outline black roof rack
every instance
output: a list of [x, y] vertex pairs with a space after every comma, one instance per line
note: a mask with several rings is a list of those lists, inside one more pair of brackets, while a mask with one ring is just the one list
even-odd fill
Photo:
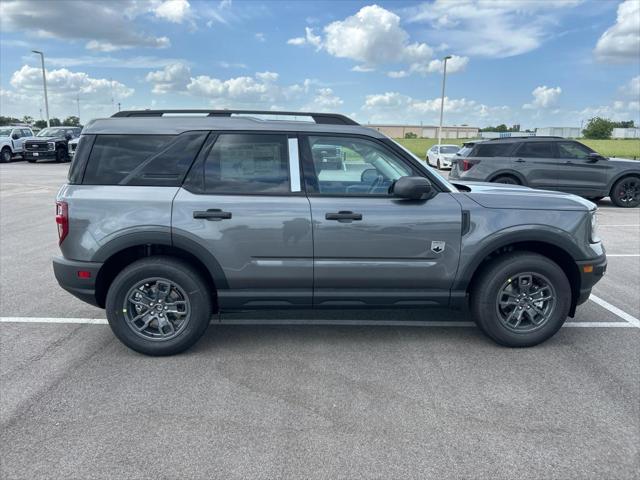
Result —
[[505, 141], [512, 140], [533, 139], [533, 140], [540, 139], [564, 139], [564, 137], [547, 135], [548, 136], [526, 135], [515, 135], [513, 136], [509, 136], [486, 139], [484, 140], [491, 141]]
[[285, 111], [253, 110], [208, 110], [194, 109], [192, 110], [137, 110], [121, 111], [116, 113], [111, 117], [161, 117], [165, 114], [205, 114], [209, 117], [230, 117], [233, 115], [272, 115], [295, 116], [307, 116], [312, 118], [316, 124], [347, 125], [360, 125], [348, 117], [340, 114], [326, 113], [300, 112]]

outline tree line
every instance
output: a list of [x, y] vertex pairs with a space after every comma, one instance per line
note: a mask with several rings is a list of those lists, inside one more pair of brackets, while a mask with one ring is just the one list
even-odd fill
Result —
[[[18, 124], [26, 124], [38, 129], [46, 128], [47, 124], [46, 120], [35, 120], [30, 116], [25, 116], [21, 119], [15, 118], [14, 117], [0, 116], [0, 126], [4, 126]], [[50, 119], [50, 127], [63, 126], [72, 126], [76, 127], [81, 126], [80, 119], [76, 116], [70, 116], [62, 120], [55, 117]]]
[[634, 120], [624, 121], [613, 121], [599, 117], [594, 117], [589, 119], [583, 131], [582, 131], [584, 138], [593, 139], [610, 139], [614, 128], [635, 128]]

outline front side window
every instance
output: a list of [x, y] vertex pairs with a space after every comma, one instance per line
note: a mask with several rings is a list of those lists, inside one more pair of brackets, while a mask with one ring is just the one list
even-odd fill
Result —
[[553, 144], [549, 142], [526, 142], [521, 145], [517, 151], [517, 157], [536, 158], [550, 158], [554, 157]]
[[220, 134], [216, 140], [205, 161], [204, 168], [204, 189], [206, 193], [213, 194], [285, 194], [290, 193], [290, 185], [287, 142], [287, 136], [282, 134]]
[[313, 162], [315, 186], [307, 186], [311, 190], [317, 190], [317, 194], [332, 195], [388, 195], [389, 188], [393, 182], [403, 176], [413, 175], [410, 167], [388, 150], [375, 142], [361, 138], [341, 137], [309, 136], [309, 145]]
[[557, 143], [559, 158], [586, 159], [592, 151], [588, 148], [580, 143], [574, 142], [559, 142]]
[[440, 153], [445, 154], [454, 154], [458, 152], [459, 151], [459, 147], [455, 146], [441, 146], [439, 150]]

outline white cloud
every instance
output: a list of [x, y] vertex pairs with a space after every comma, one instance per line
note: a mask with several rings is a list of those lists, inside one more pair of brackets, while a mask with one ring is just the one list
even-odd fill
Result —
[[640, 75], [632, 78], [627, 84], [620, 88], [621, 93], [626, 96], [629, 96], [635, 98], [640, 98]]
[[255, 39], [260, 42], [264, 42], [266, 41], [266, 37], [264, 33], [260, 32], [258, 32], [254, 34]]
[[292, 38], [287, 41], [287, 44], [292, 45], [298, 46], [302, 45], [307, 44], [311, 45], [315, 47], [319, 50], [322, 46], [322, 38], [314, 33], [312, 28], [308, 27], [305, 27], [305, 37], [298, 37]]
[[[367, 95], [362, 110], [369, 120], [375, 122], [396, 122], [407, 123], [424, 121], [429, 122], [436, 122], [440, 112], [441, 98], [425, 99], [416, 99], [398, 92], [385, 92], [387, 93]], [[500, 119], [506, 122], [507, 117], [510, 113], [510, 109], [505, 106], [492, 107], [466, 98], [453, 99], [445, 96], [444, 110], [447, 115], [447, 123], [466, 123], [494, 121]]]
[[172, 23], [182, 23], [186, 20], [189, 19], [192, 13], [190, 3], [186, 0], [165, 0], [154, 9], [155, 16], [160, 19], [166, 20]]
[[637, 62], [640, 57], [640, 1], [636, 0], [626, 0], [618, 6], [616, 23], [604, 32], [597, 42], [595, 49], [596, 58], [601, 61], [617, 63], [626, 62]]
[[139, 2], [135, 0], [121, 0], [117, 2], [96, 2], [88, 0], [59, 0], [55, 1], [15, 0], [10, 2], [4, 1], [0, 3], [0, 15], [3, 31], [17, 31], [29, 34], [41, 39], [52, 38], [87, 41], [87, 48], [97, 51], [107, 52], [121, 49], [146, 47], [151, 48], [164, 48], [170, 45], [169, 39], [164, 36], [157, 37], [140, 31], [133, 21], [138, 16], [153, 13], [155, 8], [160, 4], [158, 0]]
[[404, 11], [408, 21], [428, 23], [432, 28], [430, 35], [439, 41], [448, 43], [450, 49], [468, 55], [494, 57], [507, 57], [521, 54], [536, 49], [551, 33], [557, 24], [558, 12], [578, 5], [583, 0], [556, 0], [552, 1], [532, 0], [435, 0], [434, 2], [424, 3], [416, 7], [410, 7]]
[[340, 109], [343, 104], [343, 100], [335, 94], [331, 88], [320, 88], [316, 90], [315, 95], [311, 102], [302, 107], [302, 110], [325, 112], [334, 112]]
[[191, 73], [189, 66], [184, 63], [178, 62], [166, 66], [161, 70], [153, 72], [149, 72], [145, 77], [146, 81], [153, 84], [152, 92], [158, 94], [163, 94], [175, 91], [183, 90], [189, 82]]
[[533, 101], [522, 106], [527, 109], [545, 109], [555, 105], [562, 91], [561, 87], [548, 87], [544, 85], [536, 87], [532, 92]]
[[[441, 60], [432, 60], [433, 49], [425, 43], [411, 41], [409, 34], [402, 28], [400, 16], [377, 5], [370, 5], [362, 8], [355, 14], [342, 20], [332, 22], [324, 27], [323, 35], [315, 34], [312, 28], [306, 27], [304, 37], [290, 38], [287, 43], [291, 45], [313, 45], [318, 50], [323, 50], [335, 57], [349, 59], [359, 63], [351, 70], [361, 72], [372, 71], [383, 65], [406, 65], [402, 70], [387, 72], [390, 78], [400, 78], [414, 73], [425, 74], [437, 72], [440, 68]], [[468, 62], [468, 58], [456, 56], [452, 59], [450, 72], [454, 73], [463, 69]]]

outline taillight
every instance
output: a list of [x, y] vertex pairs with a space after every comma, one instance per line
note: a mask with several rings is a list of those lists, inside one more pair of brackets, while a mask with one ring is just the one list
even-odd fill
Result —
[[59, 245], [63, 242], [67, 235], [69, 230], [68, 205], [66, 202], [56, 202], [56, 217], [55, 217], [58, 230], [59, 241]]
[[467, 171], [469, 170], [475, 165], [479, 162], [479, 160], [475, 160], [463, 159], [461, 162], [461, 167], [463, 171]]

